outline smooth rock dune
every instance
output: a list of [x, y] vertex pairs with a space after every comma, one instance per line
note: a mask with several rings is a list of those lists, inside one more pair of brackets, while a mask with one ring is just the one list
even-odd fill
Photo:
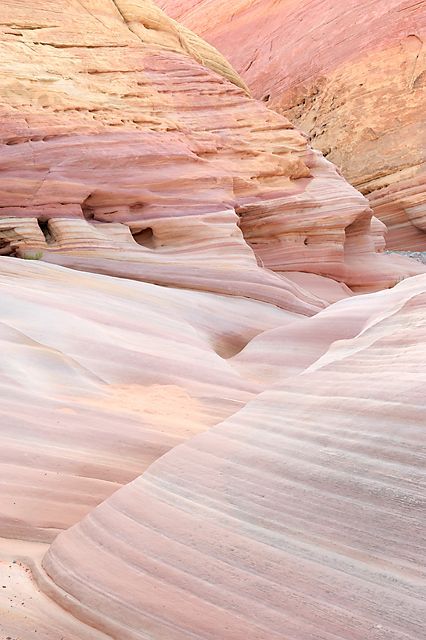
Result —
[[[46, 638], [189, 638], [344, 638], [418, 640], [425, 629], [424, 462], [425, 371], [424, 366], [426, 275], [409, 278], [390, 291], [342, 299], [310, 319], [265, 304], [75, 272], [52, 265], [1, 258], [3, 291], [11, 280], [17, 301], [15, 317], [10, 313], [2, 324], [3, 344], [11, 344], [10, 329], [19, 330], [20, 344], [12, 343], [13, 357], [2, 361], [12, 377], [14, 362], [31, 375], [18, 386], [3, 382], [8, 430], [2, 434], [2, 455], [13, 456], [1, 497], [2, 515], [12, 504], [13, 516], [2, 520], [2, 535], [19, 541], [4, 540], [0, 547], [5, 588], [0, 595], [0, 628], [3, 634], [28, 640], [36, 628]], [[154, 372], [146, 344], [158, 355], [163, 341], [162, 356]], [[31, 423], [25, 410], [26, 395], [33, 391]], [[183, 351], [198, 363], [185, 372]], [[61, 363], [54, 368], [45, 360], [54, 352]], [[30, 311], [31, 298], [38, 300], [38, 311]], [[221, 304], [221, 328], [214, 311]], [[89, 312], [85, 302], [88, 296], [93, 302]]]
[[[386, 225], [374, 216], [368, 201], [286, 118], [252, 97], [245, 81], [215, 49], [148, 0], [2, 0], [0, 16], [0, 640], [419, 640], [426, 636], [425, 560], [426, 264], [385, 252]], [[234, 14], [251, 16], [248, 3], [235, 3]], [[176, 1], [176, 12], [188, 6]]]
[[210, 42], [226, 55], [240, 73], [255, 96], [289, 119], [309, 135], [311, 144], [339, 166], [347, 179], [368, 197], [376, 215], [389, 227], [387, 242], [391, 249], [426, 250], [426, 52], [424, 44], [426, 35], [426, 3], [422, 0], [375, 0], [339, 1], [329, 0], [237, 0], [231, 3], [224, 0], [159, 0], [160, 6]]
[[[41, 583], [56, 601], [69, 607], [77, 616], [118, 638], [150, 637], [179, 640], [190, 637], [208, 639], [225, 638], [319, 640], [332, 638], [414, 640], [424, 636], [426, 616], [424, 521], [425, 399], [424, 351], [417, 343], [426, 339], [426, 278], [422, 275], [383, 298], [380, 311], [374, 310], [376, 300], [372, 297], [371, 313], [360, 326], [353, 322], [354, 337], [330, 344], [327, 351], [289, 383], [277, 376], [274, 385], [225, 422], [168, 453], [141, 477], [114, 495], [79, 524], [57, 538], [41, 564], [54, 584], [41, 577]], [[310, 320], [311, 332], [324, 313], [329, 323], [362, 304], [365, 313], [370, 300], [345, 300]], [[286, 328], [274, 331], [278, 350], [287, 334]], [[400, 375], [394, 375], [397, 361]]]
[[0, 277], [2, 366], [0, 381], [2, 392], [0, 446], [3, 457], [0, 491], [1, 510], [0, 535], [50, 542], [59, 530], [69, 527], [120, 486], [135, 478], [154, 460], [183, 441], [235, 412], [265, 385], [244, 379], [229, 363], [229, 359], [259, 333], [288, 323], [299, 317], [270, 305], [242, 299], [161, 287], [78, 272], [37, 262], [2, 258]]

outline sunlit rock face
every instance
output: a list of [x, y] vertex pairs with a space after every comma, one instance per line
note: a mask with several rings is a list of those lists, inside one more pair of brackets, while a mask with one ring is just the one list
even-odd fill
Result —
[[388, 248], [420, 250], [426, 248], [426, 109], [426, 54], [424, 44], [426, 33], [426, 13], [424, 3], [407, 0], [377, 0], [373, 8], [370, 1], [347, 2], [299, 0], [243, 0], [231, 3], [220, 0], [162, 0], [158, 3], [168, 12], [207, 39], [226, 55], [243, 77], [256, 97], [287, 117], [309, 135], [311, 144], [339, 166], [347, 179], [368, 196], [375, 213], [389, 227]]
[[248, 97], [243, 83], [222, 56], [168, 18], [149, 1], [63, 2], [59, 21], [54, 2], [43, 1], [34, 6], [7, 0], [2, 6], [1, 45], [0, 252], [31, 257], [82, 269], [164, 284], [252, 297], [309, 314], [319, 309], [279, 274], [286, 271], [306, 271], [337, 279], [355, 288], [374, 289], [389, 286], [412, 272], [412, 267], [396, 265], [374, 252], [384, 247], [383, 230], [373, 223], [368, 202], [341, 178], [332, 164], [308, 147], [305, 138], [283, 117]]

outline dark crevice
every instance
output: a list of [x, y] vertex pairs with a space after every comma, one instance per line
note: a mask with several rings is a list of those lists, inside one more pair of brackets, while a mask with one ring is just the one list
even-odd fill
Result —
[[54, 239], [52, 235], [50, 230], [48, 221], [38, 220], [38, 225], [44, 236], [46, 243], [46, 244], [50, 244], [54, 243]]
[[4, 238], [0, 238], [0, 256], [12, 256], [16, 255], [14, 249], [12, 249], [10, 241]]
[[149, 227], [141, 231], [136, 232], [132, 232], [132, 235], [136, 243], [144, 247], [151, 248], [151, 249], [155, 248], [155, 239], [152, 227]]
[[32, 31], [37, 30], [52, 28], [59, 28], [59, 25], [51, 25], [35, 26], [23, 25], [19, 25], [12, 23], [0, 23], [0, 26], [5, 26], [18, 30]]
[[90, 207], [83, 207], [82, 205], [82, 210], [84, 218], [87, 220], [93, 220], [95, 216], [95, 209]]
[[54, 48], [59, 49], [102, 49], [107, 48], [105, 49], [120, 48], [125, 48], [129, 46], [128, 44], [119, 44], [97, 45], [83, 45], [69, 44], [61, 43], [63, 44], [56, 43], [38, 42], [34, 42], [35, 45], [40, 45]]

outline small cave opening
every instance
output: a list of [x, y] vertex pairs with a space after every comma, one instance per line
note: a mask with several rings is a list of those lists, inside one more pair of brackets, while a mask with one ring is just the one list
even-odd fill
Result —
[[83, 215], [86, 220], [93, 220], [95, 215], [95, 212], [93, 208], [88, 206], [83, 206], [82, 204], [81, 208], [82, 208]]
[[262, 99], [263, 102], [269, 102], [271, 96], [269, 95], [271, 94], [267, 94], [263, 96]]
[[16, 255], [14, 249], [12, 249], [10, 240], [9, 239], [0, 237], [0, 256], [12, 256]]
[[48, 244], [53, 244], [54, 240], [50, 230], [48, 221], [42, 220], [38, 220], [38, 225], [44, 236], [47, 245]]
[[155, 238], [153, 230], [150, 226], [140, 231], [134, 232], [132, 230], [132, 235], [136, 243], [142, 246], [147, 248], [154, 249], [155, 247]]

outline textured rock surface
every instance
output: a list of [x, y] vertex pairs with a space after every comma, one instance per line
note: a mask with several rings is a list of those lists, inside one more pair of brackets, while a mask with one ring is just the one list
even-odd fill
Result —
[[248, 97], [244, 83], [216, 51], [163, 14], [149, 0], [42, 0], [38, 3], [2, 1], [0, 29], [0, 409], [0, 638], [18, 640], [143, 640], [299, 640], [420, 640], [425, 631], [423, 511], [424, 461], [424, 367], [426, 275], [409, 278], [390, 291], [358, 295], [426, 270], [424, 264], [384, 253], [384, 225], [373, 216], [366, 200], [280, 115]]
[[67, 528], [123, 484], [135, 478], [154, 460], [187, 438], [216, 423], [237, 410], [261, 388], [262, 384], [247, 382], [227, 361], [258, 333], [300, 318], [275, 307], [252, 301], [198, 292], [184, 291], [81, 273], [39, 262], [2, 258], [0, 267], [2, 368], [0, 373], [1, 421], [0, 446], [2, 454], [0, 493], [0, 535], [50, 542], [60, 529]]
[[302, 270], [333, 277], [353, 287], [381, 288], [415, 272], [415, 266], [399, 266], [373, 252], [383, 246], [383, 230], [372, 224], [367, 201], [342, 180], [332, 165], [308, 148], [304, 137], [292, 129], [287, 120], [247, 97], [234, 72], [218, 54], [183, 31], [145, 0], [62, 2], [60, 21], [52, 0], [32, 4], [7, 0], [2, 4], [0, 83], [0, 250], [5, 254], [12, 252], [83, 269], [171, 285], [242, 295], [272, 302], [298, 312], [313, 313], [318, 307], [300, 301], [294, 287], [280, 277], [259, 268], [247, 241], [256, 254], [258, 263], [275, 271]]
[[[425, 565], [423, 516], [425, 379], [424, 364], [426, 275], [401, 282], [394, 290], [345, 299], [311, 318], [299, 318], [254, 302], [249, 317], [257, 316], [256, 332], [266, 327], [239, 352], [221, 363], [247, 385], [257, 386], [257, 396], [230, 417], [163, 456], [137, 480], [117, 492], [78, 524], [58, 536], [49, 550], [42, 546], [1, 544], [8, 595], [15, 607], [0, 597], [1, 630], [27, 640], [38, 627], [49, 640], [64, 637], [134, 639], [147, 637], [162, 639], [283, 639], [283, 628], [290, 639], [415, 640], [423, 636], [426, 619], [423, 590]], [[27, 269], [46, 285], [57, 278], [76, 277], [107, 314], [113, 313], [112, 296], [120, 292], [136, 304], [129, 292], [133, 288], [148, 309], [162, 290], [156, 286], [116, 281], [100, 276], [77, 274], [35, 262]], [[123, 440], [132, 433], [125, 418], [114, 412], [115, 428]], [[175, 293], [190, 297], [226, 305], [227, 298], [184, 292]], [[81, 460], [69, 443], [78, 443], [78, 429], [69, 435], [67, 449], [70, 459]], [[225, 397], [244, 398], [229, 379]], [[201, 312], [193, 320], [208, 333], [208, 322]], [[205, 340], [203, 359], [207, 362], [216, 354]], [[28, 606], [35, 622], [31, 631], [23, 618]], [[25, 289], [25, 277], [15, 273], [16, 289]], [[134, 461], [135, 441], [127, 446], [127, 458]], [[22, 567], [27, 567], [39, 586], [29, 583]], [[45, 460], [37, 460], [38, 469], [50, 469]], [[59, 307], [68, 298], [57, 293]], [[97, 333], [104, 333], [99, 316]]]
[[159, 0], [161, 6], [224, 52], [244, 78], [256, 97], [263, 99], [274, 109], [288, 116], [292, 122], [308, 133], [313, 145], [327, 155], [328, 159], [340, 166], [347, 179], [369, 196], [376, 215], [389, 226], [388, 244], [390, 248], [420, 250], [426, 248], [426, 111], [424, 106], [426, 99], [426, 5], [424, 1], [400, 0], [360, 0], [356, 2], [325, 0], [243, 0], [230, 3], [223, 0]]

